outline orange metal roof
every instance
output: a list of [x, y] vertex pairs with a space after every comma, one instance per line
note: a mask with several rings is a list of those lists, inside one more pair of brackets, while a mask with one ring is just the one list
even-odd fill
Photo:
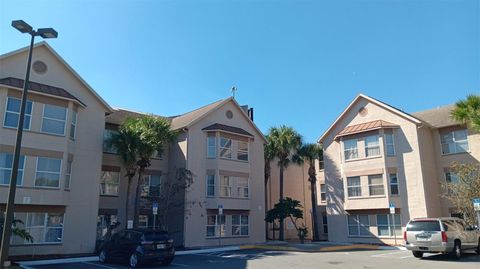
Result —
[[360, 133], [384, 128], [397, 128], [400, 126], [383, 120], [375, 120], [377, 121], [372, 121], [364, 123], [348, 126], [337, 134], [336, 138], [348, 135]]

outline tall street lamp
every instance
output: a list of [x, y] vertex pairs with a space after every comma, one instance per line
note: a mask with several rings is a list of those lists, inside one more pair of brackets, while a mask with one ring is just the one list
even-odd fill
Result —
[[26, 105], [27, 101], [27, 96], [29, 85], [29, 79], [31, 66], [31, 62], [35, 36], [39, 36], [43, 38], [57, 38], [58, 34], [53, 28], [42, 28], [35, 30], [28, 24], [22, 20], [14, 20], [11, 25], [16, 29], [22, 33], [27, 33], [31, 35], [31, 39], [27, 64], [27, 68], [26, 72], [21, 103], [19, 120], [17, 128], [16, 142], [14, 152], [14, 157], [10, 181], [8, 199], [6, 207], [6, 215], [1, 243], [0, 258], [0, 269], [7, 265], [6, 264], [8, 257], [9, 244], [14, 213], [14, 205], [16, 190], [18, 172], [21, 146], [22, 139]]

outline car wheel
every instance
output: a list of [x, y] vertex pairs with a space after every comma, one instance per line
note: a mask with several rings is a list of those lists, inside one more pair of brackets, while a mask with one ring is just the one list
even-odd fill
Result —
[[169, 258], [165, 258], [162, 262], [163, 265], [167, 265], [171, 264], [174, 258], [175, 257], [167, 257]]
[[139, 263], [138, 257], [137, 253], [132, 253], [129, 259], [129, 264], [131, 268], [137, 268], [137, 267]]
[[456, 242], [455, 240], [454, 247], [452, 253], [452, 257], [455, 259], [460, 259], [462, 255], [461, 242], [457, 240]]
[[417, 258], [422, 258], [424, 253], [420, 251], [412, 251], [413, 256]]
[[108, 261], [108, 258], [106, 250], [102, 249], [99, 254], [99, 261], [102, 263], [104, 263]]

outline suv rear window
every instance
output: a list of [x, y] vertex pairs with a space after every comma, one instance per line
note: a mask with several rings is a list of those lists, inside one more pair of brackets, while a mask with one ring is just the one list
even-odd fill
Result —
[[146, 232], [144, 233], [144, 237], [146, 241], [162, 241], [168, 239], [168, 234], [167, 232], [163, 232], [159, 231], [160, 232], [155, 232], [151, 231], [153, 232]]
[[432, 220], [433, 221], [412, 221], [406, 226], [407, 231], [441, 231], [440, 224], [440, 223], [441, 222]]

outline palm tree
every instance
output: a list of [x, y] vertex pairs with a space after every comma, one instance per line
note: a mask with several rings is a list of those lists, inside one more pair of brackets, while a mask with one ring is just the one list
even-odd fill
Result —
[[480, 95], [468, 95], [465, 100], [461, 100], [456, 103], [454, 108], [451, 113], [452, 118], [459, 122], [466, 123], [474, 129], [480, 132]]
[[170, 129], [170, 122], [163, 118], [152, 116], [146, 116], [138, 118], [127, 119], [121, 127], [132, 133], [137, 139], [138, 144], [136, 146], [136, 160], [138, 179], [135, 193], [134, 214], [134, 226], [138, 227], [139, 213], [140, 193], [144, 178], [145, 169], [151, 165], [151, 159], [155, 153], [161, 153], [167, 144], [175, 138], [176, 133]]
[[127, 187], [127, 193], [125, 205], [126, 219], [126, 223], [130, 217], [129, 210], [130, 193], [132, 180], [135, 175], [137, 171], [137, 154], [139, 141], [139, 137], [133, 132], [130, 129], [126, 128], [122, 125], [117, 133], [113, 133], [111, 137], [106, 142], [115, 149], [121, 160], [123, 164], [126, 169]]
[[[264, 158], [265, 162], [264, 167], [264, 181], [265, 187], [264, 189], [265, 193], [264, 197], [265, 201], [265, 212], [267, 215], [268, 209], [268, 197], [267, 188], [268, 182], [271, 176], [271, 167], [270, 163], [272, 162], [275, 157], [275, 150], [273, 141], [272, 141], [268, 135], [265, 136], [267, 142], [264, 146]], [[265, 230], [267, 238], [268, 240], [268, 222], [266, 222], [265, 225]]]
[[315, 161], [323, 159], [323, 150], [319, 144], [313, 143], [303, 145], [299, 150], [298, 157], [296, 160], [298, 163], [302, 164], [307, 161], [309, 165], [308, 172], [311, 191], [312, 214], [313, 230], [313, 241], [319, 241], [318, 230], [317, 211], [316, 204], [317, 206], [316, 185], [316, 174]]
[[[275, 153], [274, 155], [278, 160], [279, 172], [280, 194], [280, 202], [284, 197], [284, 171], [292, 161], [293, 155], [294, 157], [302, 144], [302, 140], [301, 135], [297, 133], [295, 129], [282, 125], [283, 126], [270, 128], [268, 136], [273, 144], [273, 148]], [[284, 222], [280, 221], [280, 227], [279, 240], [284, 240]]]

